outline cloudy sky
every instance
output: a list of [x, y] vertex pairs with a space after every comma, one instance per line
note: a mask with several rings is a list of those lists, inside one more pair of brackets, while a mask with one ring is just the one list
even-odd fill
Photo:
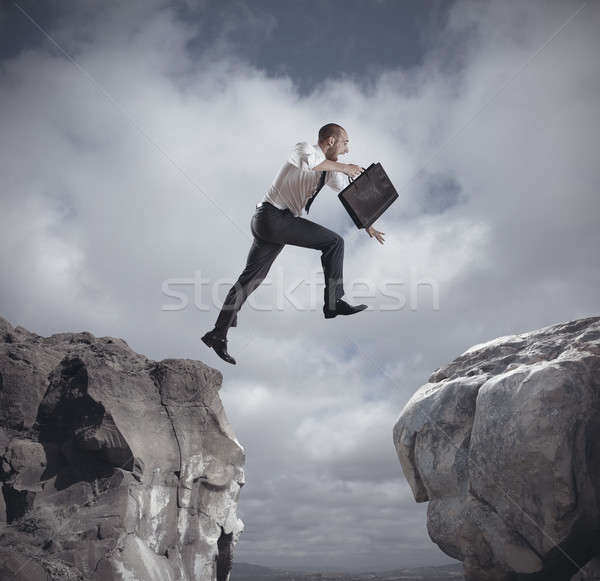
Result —
[[[121, 337], [150, 358], [196, 358], [223, 371], [222, 399], [238, 437], [247, 451], [246, 478], [238, 509], [246, 526], [235, 559], [268, 566], [375, 569], [451, 562], [426, 535], [426, 504], [415, 504], [393, 448], [392, 428], [405, 402], [432, 372], [477, 342], [599, 313], [600, 271], [599, 187], [600, 113], [599, 7], [597, 2], [365, 0], [277, 1], [128, 1], [83, 2], [22, 0], [3, 3], [0, 13], [0, 168], [4, 181], [0, 200], [0, 313], [12, 323], [44, 335], [71, 330]], [[315, 140], [319, 126], [332, 121], [342, 124], [350, 135], [350, 152], [342, 161], [364, 165], [380, 160], [396, 187], [400, 197], [374, 225], [386, 233], [384, 246], [355, 228], [332, 190], [324, 189], [309, 216], [345, 238], [345, 299], [368, 303], [369, 309], [355, 316], [324, 320], [320, 309], [323, 281], [318, 251], [287, 246], [239, 315], [239, 325], [229, 332], [229, 350], [239, 364], [227, 365], [199, 340], [212, 327], [225, 294], [243, 268], [252, 239], [249, 219], [295, 142]]]

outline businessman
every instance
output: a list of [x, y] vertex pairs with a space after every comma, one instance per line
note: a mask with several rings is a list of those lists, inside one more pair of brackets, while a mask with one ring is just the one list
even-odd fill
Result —
[[[307, 212], [319, 191], [326, 184], [338, 193], [346, 186], [344, 175], [355, 178], [363, 171], [358, 165], [337, 162], [338, 156], [347, 153], [349, 140], [347, 133], [340, 125], [329, 123], [319, 130], [317, 144], [312, 145], [307, 142], [297, 143], [287, 160], [281, 168], [262, 201], [258, 203], [251, 221], [251, 229], [254, 239], [248, 255], [245, 268], [228, 293], [214, 327], [202, 337], [202, 341], [228, 363], [235, 364], [235, 360], [227, 351], [227, 331], [232, 326], [237, 326], [237, 314], [246, 299], [264, 280], [274, 260], [286, 244], [320, 250], [325, 281], [323, 313], [325, 318], [332, 318], [338, 315], [351, 315], [366, 309], [367, 305], [351, 305], [344, 301], [343, 270], [344, 240], [339, 234], [316, 223], [301, 217], [303, 209]], [[370, 237], [375, 237], [380, 244], [384, 243], [383, 233], [372, 227], [365, 228]]]

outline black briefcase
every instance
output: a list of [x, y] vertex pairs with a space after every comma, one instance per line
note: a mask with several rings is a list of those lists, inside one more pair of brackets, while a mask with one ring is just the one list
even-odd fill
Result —
[[373, 163], [355, 179], [350, 181], [349, 185], [337, 195], [339, 199], [358, 228], [366, 228], [372, 225], [399, 196], [380, 163]]

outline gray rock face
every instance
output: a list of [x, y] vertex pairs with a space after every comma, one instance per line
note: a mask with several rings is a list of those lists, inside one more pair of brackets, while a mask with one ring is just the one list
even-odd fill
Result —
[[[464, 562], [466, 580], [568, 580], [600, 551], [600, 316], [559, 324], [523, 334], [503, 337], [470, 348], [448, 365], [436, 371], [406, 404], [392, 432], [400, 463], [417, 502], [429, 501], [427, 526], [430, 537], [445, 553]], [[588, 567], [596, 570], [597, 560]]]
[[0, 316], [0, 478], [3, 484], [0, 499], [0, 579], [19, 581], [62, 579], [105, 581], [227, 581], [231, 569], [232, 551], [244, 526], [235, 513], [244, 475], [244, 451], [228, 421], [218, 395], [222, 374], [198, 361], [169, 359], [156, 362], [134, 352], [121, 338], [95, 337], [89, 333], [60, 333], [45, 338], [10, 324]]

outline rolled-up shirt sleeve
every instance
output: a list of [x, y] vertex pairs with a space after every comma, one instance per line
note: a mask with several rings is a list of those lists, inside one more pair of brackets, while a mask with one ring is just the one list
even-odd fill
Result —
[[298, 142], [295, 146], [288, 159], [288, 162], [299, 168], [305, 170], [311, 170], [326, 159], [320, 147], [316, 147], [307, 142]]

